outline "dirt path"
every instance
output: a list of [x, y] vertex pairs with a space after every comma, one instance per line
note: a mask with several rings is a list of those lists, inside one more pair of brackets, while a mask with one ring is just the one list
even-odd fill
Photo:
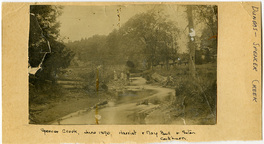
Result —
[[[102, 106], [97, 109], [93, 109], [80, 111], [69, 115], [61, 119], [63, 120], [53, 122], [52, 124], [95, 124], [95, 117], [99, 118], [99, 124], [109, 125], [114, 124], [127, 124], [125, 125], [134, 124], [145, 124], [150, 123], [159, 124], [164, 123], [164, 118], [160, 117], [160, 115], [151, 115], [151, 119], [155, 119], [155, 121], [146, 120], [148, 115], [155, 110], [158, 110], [161, 105], [168, 105], [172, 101], [173, 101], [175, 97], [175, 93], [174, 89], [167, 88], [146, 84], [146, 80], [141, 77], [134, 77], [133, 81], [132, 81], [130, 86], [126, 86], [124, 91], [120, 93], [116, 99], [109, 100], [107, 104]], [[142, 91], [149, 91], [146, 93], [142, 93]]]

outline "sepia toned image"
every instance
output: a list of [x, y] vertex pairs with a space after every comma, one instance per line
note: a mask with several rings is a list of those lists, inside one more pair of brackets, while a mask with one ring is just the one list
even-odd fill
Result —
[[28, 53], [29, 107], [29, 124], [62, 125], [213, 125], [217, 124], [217, 54], [218, 22], [218, 7], [214, 5], [145, 4], [130, 4], [126, 5], [98, 5], [92, 6], [56, 5], [30, 5], [30, 25], [29, 30]]

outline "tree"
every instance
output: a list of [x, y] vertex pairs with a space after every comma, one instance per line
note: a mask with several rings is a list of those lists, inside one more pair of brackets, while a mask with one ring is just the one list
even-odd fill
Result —
[[41, 88], [46, 83], [50, 81], [54, 84], [56, 81], [57, 74], [60, 72], [60, 69], [66, 68], [70, 63], [71, 60], [74, 55], [69, 49], [67, 49], [63, 43], [59, 41], [59, 23], [55, 20], [61, 13], [62, 7], [47, 5], [31, 5], [30, 8], [30, 22], [29, 43], [29, 47], [28, 51], [29, 55], [29, 67], [40, 67], [36, 74], [30, 75], [29, 80], [31, 84], [35, 85], [35, 89], [37, 87]]
[[190, 37], [188, 45], [189, 49], [189, 70], [192, 77], [195, 77], [196, 70], [195, 69], [195, 51], [196, 47], [195, 42], [195, 37], [194, 39], [195, 34], [193, 20], [193, 6], [187, 6], [187, 14], [189, 25], [188, 23], [189, 31], [189, 37]]
[[[209, 5], [201, 5], [197, 6], [187, 6], [187, 17], [189, 24], [188, 23], [189, 31], [189, 35], [190, 39], [188, 44], [189, 50], [189, 69], [192, 76], [195, 76], [195, 70], [196, 58], [198, 58], [198, 60], [197, 64], [201, 64], [207, 62], [211, 62], [213, 56], [216, 55], [217, 49], [217, 6]], [[202, 32], [202, 34], [200, 38], [200, 47], [201, 51], [199, 50], [197, 41], [194, 39], [195, 34], [194, 27], [203, 27]], [[202, 60], [201, 57], [203, 55], [205, 60]], [[197, 57], [195, 52], [199, 52]]]
[[[177, 50], [178, 48], [176, 39], [178, 31], [175, 26], [173, 22], [167, 19], [160, 11], [156, 11], [152, 10], [145, 13], [138, 14], [129, 19], [127, 22], [118, 29], [114, 29], [109, 35], [105, 36], [95, 36], [79, 41], [71, 42], [66, 45], [75, 51], [80, 59], [85, 62], [91, 62], [101, 65], [107, 63], [119, 65], [125, 65], [127, 61], [133, 62], [135, 69], [139, 68], [140, 69], [151, 68], [160, 62], [166, 63], [167, 68], [169, 68], [169, 60], [175, 61], [177, 58]], [[99, 64], [96, 62], [100, 60]]]
[[218, 17], [217, 12], [218, 14], [217, 6], [213, 5], [199, 5], [201, 6], [196, 6], [196, 10], [195, 16], [197, 23], [202, 23], [205, 25], [201, 36], [201, 48], [206, 50], [207, 62], [213, 61], [211, 57], [215, 56], [217, 53], [217, 22]]
[[166, 63], [167, 69], [169, 64], [169, 60], [171, 59], [175, 60], [176, 55], [177, 51], [177, 44], [174, 40], [176, 34], [178, 30], [174, 25], [173, 22], [165, 18], [163, 14], [161, 14], [162, 11], [151, 10], [145, 13], [138, 14], [133, 17], [126, 22], [120, 29], [123, 36], [126, 41], [133, 41], [133, 43], [137, 43], [142, 50], [138, 50], [143, 52], [144, 56], [143, 60], [147, 61], [148, 65], [148, 68], [152, 68], [155, 63], [163, 62]]

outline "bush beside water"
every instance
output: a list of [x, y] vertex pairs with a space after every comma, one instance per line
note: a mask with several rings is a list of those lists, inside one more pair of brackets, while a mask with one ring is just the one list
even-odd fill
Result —
[[216, 124], [216, 118], [217, 96], [217, 92], [216, 69], [216, 63], [208, 63], [210, 64], [198, 65], [196, 67], [196, 78], [191, 77], [188, 73], [188, 66], [181, 65], [170, 69], [166, 70], [160, 68], [156, 68], [154, 71], [163, 76], [169, 76], [173, 77], [173, 85], [167, 85], [167, 87], [175, 88], [175, 94], [176, 98], [171, 106], [171, 110], [170, 114], [175, 118], [190, 119], [195, 124]]

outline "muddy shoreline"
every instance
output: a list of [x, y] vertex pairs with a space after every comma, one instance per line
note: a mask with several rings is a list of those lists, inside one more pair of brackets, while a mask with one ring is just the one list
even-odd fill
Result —
[[111, 97], [109, 93], [105, 92], [99, 92], [100, 98], [99, 100], [96, 96], [92, 96], [88, 94], [84, 91], [79, 91], [79, 93], [78, 94], [69, 92], [69, 93], [64, 92], [66, 93], [64, 95], [59, 98], [54, 99], [44, 104], [40, 105], [30, 105], [29, 108], [29, 124], [35, 124], [46, 125], [51, 123], [52, 122], [57, 120], [70, 114], [81, 110], [85, 110], [95, 106], [96, 104], [104, 102]]
[[[98, 103], [98, 106], [95, 110], [95, 107], [88, 108], [72, 113], [55, 121], [51, 124], [87, 124], [95, 124], [95, 117], [98, 113], [100, 120], [99, 124], [105, 125], [106, 124], [117, 124], [121, 125], [142, 124], [169, 124], [168, 118], [170, 117], [167, 112], [168, 111], [167, 106], [173, 102], [175, 98], [175, 94], [174, 89], [169, 88], [165, 88], [157, 85], [147, 84], [145, 79], [141, 77], [135, 77], [131, 85], [126, 86], [121, 89], [114, 90], [114, 96], [106, 101], [101, 101], [101, 103]], [[152, 118], [147, 120], [148, 115], [151, 115]], [[157, 121], [152, 121], [155, 119], [160, 119]], [[155, 112], [162, 113], [157, 115]], [[150, 113], [155, 113], [154, 115]]]

